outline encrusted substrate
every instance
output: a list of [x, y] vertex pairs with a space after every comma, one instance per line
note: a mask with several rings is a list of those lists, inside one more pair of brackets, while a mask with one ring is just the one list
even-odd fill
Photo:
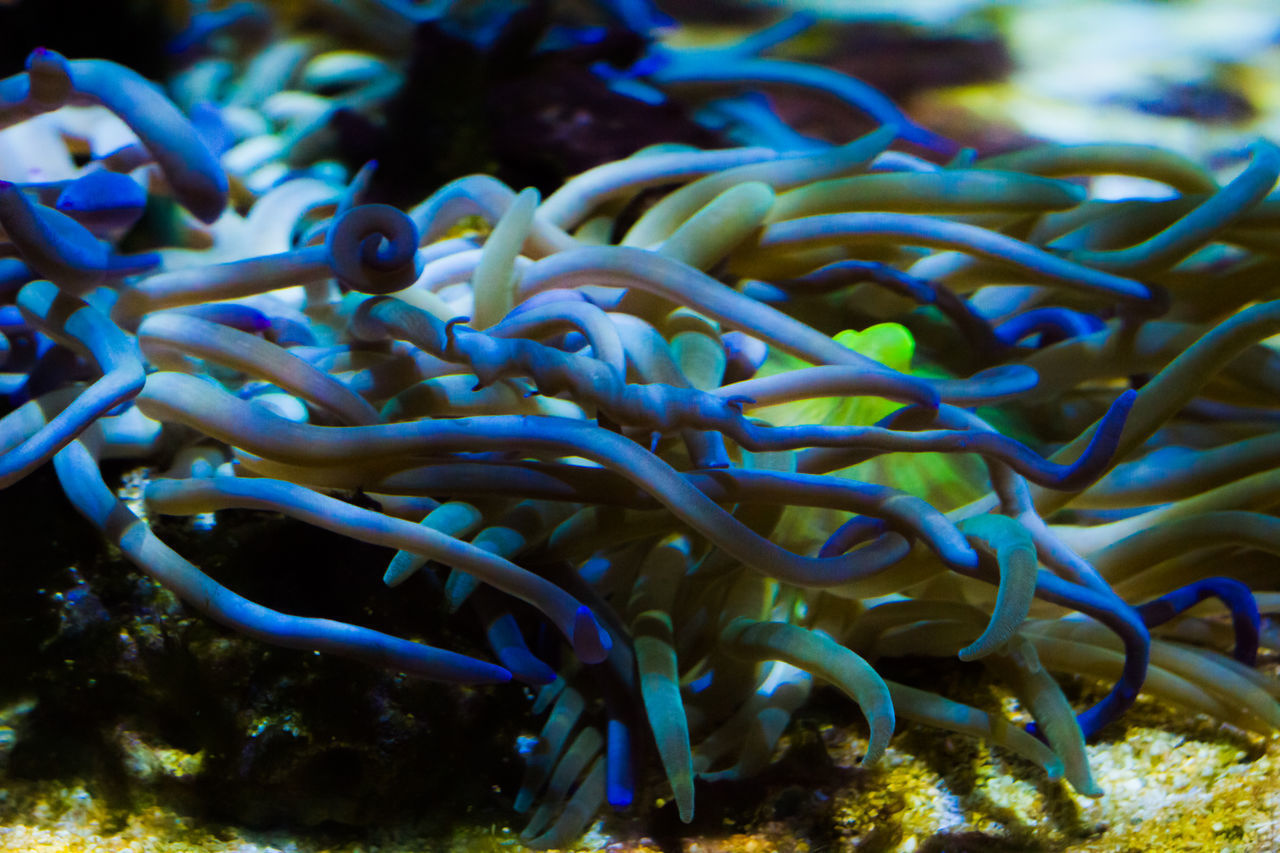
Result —
[[[859, 770], [856, 762], [865, 743], [847, 723], [824, 721], [822, 708], [792, 735], [780, 763], [761, 780], [740, 787], [699, 789], [728, 815], [721, 827], [701, 825], [686, 837], [645, 835], [634, 820], [599, 825], [573, 849], [633, 853], [680, 850], [692, 853], [883, 851], [1070, 851], [1074, 853], [1132, 853], [1143, 850], [1248, 852], [1280, 849], [1280, 740], [1258, 738], [1145, 701], [1136, 708], [1129, 725], [1088, 750], [1104, 798], [1079, 797], [1063, 784], [1046, 782], [1036, 769], [969, 739], [919, 729], [899, 738], [878, 770]], [[358, 834], [262, 832], [192, 820], [161, 804], [122, 812], [89, 793], [96, 782], [25, 782], [4, 777], [0, 813], [0, 851], [100, 851], [224, 853], [418, 853], [426, 851], [519, 851], [518, 824], [492, 823], [493, 814], [462, 820], [444, 832], [429, 826], [391, 826]], [[178, 773], [197, 757], [166, 750], [156, 752], [164, 773]], [[11, 743], [12, 729], [5, 727], [0, 741]]]
[[883, 776], [864, 789], [851, 788], [837, 794], [837, 849], [901, 851], [994, 851], [1059, 850], [1119, 853], [1147, 850], [1178, 851], [1218, 850], [1251, 851], [1276, 849], [1280, 841], [1274, 817], [1280, 805], [1280, 744], [1245, 735], [1202, 720], [1175, 722], [1176, 712], [1143, 702], [1132, 723], [1117, 738], [1089, 746], [1087, 753], [1104, 796], [1093, 800], [1014, 765], [983, 745], [954, 738], [914, 736], [910, 745], [919, 751], [892, 750]]

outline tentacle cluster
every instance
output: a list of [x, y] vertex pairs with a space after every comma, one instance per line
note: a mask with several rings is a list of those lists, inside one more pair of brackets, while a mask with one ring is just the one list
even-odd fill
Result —
[[[1261, 618], [1280, 609], [1276, 397], [1275, 243], [1239, 236], [1276, 225], [1271, 198], [1280, 151], [1260, 141], [1244, 174], [1225, 185], [1169, 153], [1126, 146], [1039, 149], [954, 168], [885, 149], [897, 139], [945, 151], [950, 143], [911, 122], [880, 94], [835, 73], [759, 56], [787, 27], [733, 49], [666, 51], [618, 82], [658, 92], [781, 85], [816, 91], [872, 115], [885, 126], [844, 146], [776, 150], [777, 127], [743, 123], [763, 144], [723, 151], [654, 149], [584, 172], [544, 199], [481, 175], [450, 183], [409, 213], [366, 201], [370, 170], [349, 177], [329, 163], [290, 174], [334, 106], [277, 92], [294, 73], [343, 104], [379, 102], [380, 58], [333, 58], [297, 41], [269, 47], [233, 97], [206, 116], [239, 140], [210, 148], [185, 115], [148, 82], [111, 63], [35, 51], [26, 70], [0, 82], [0, 125], [47, 119], [65, 104], [96, 104], [125, 120], [130, 143], [45, 185], [17, 178], [0, 186], [0, 225], [10, 256], [0, 284], [0, 348], [7, 408], [0, 420], [0, 487], [51, 461], [71, 502], [144, 571], [215, 620], [267, 642], [343, 655], [431, 679], [542, 684], [534, 711], [547, 717], [515, 808], [533, 812], [525, 840], [542, 847], [572, 840], [604, 805], [625, 809], [660, 774], [683, 820], [692, 819], [698, 787], [762, 769], [815, 679], [843, 690], [868, 719], [867, 764], [882, 756], [900, 720], [982, 737], [1097, 795], [1083, 743], [1146, 692], [1259, 732], [1280, 727], [1276, 685], [1248, 668], [1275, 634]], [[145, 489], [151, 513], [190, 514], [234, 507], [280, 512], [353, 538], [396, 548], [386, 583], [446, 566], [448, 603], [478, 615], [497, 664], [352, 625], [272, 611], [226, 590], [166, 544], [107, 487], [97, 461], [104, 454], [148, 459], [195, 439], [217, 448], [215, 464], [190, 465]], [[882, 677], [878, 661], [905, 654], [980, 660], [1037, 721], [1028, 733], [1002, 714]], [[116, 242], [147, 198], [134, 174], [148, 174], [185, 209], [176, 241], [144, 256], [120, 255]], [[1116, 171], [1163, 180], [1181, 194], [1176, 204], [1124, 202], [1124, 217], [1067, 178]], [[1075, 672], [1113, 685], [1093, 708], [1073, 710], [1055, 676]], [[628, 203], [655, 186], [666, 193], [627, 229]], [[256, 110], [277, 132], [253, 134], [244, 115]], [[559, 655], [536, 625], [552, 625], [568, 651]], [[229, 185], [249, 212], [223, 212]], [[378, 2], [380, 28], [405, 10]], [[656, 773], [636, 762], [656, 745]], [[343, 500], [359, 491], [379, 510]]]

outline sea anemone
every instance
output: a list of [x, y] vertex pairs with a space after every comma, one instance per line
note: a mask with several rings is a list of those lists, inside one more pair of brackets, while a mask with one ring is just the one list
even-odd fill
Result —
[[[377, 56], [318, 56], [312, 42], [288, 41], [263, 50], [227, 98], [198, 98], [199, 67], [179, 86], [190, 119], [150, 83], [118, 64], [34, 50], [25, 70], [0, 82], [0, 124], [91, 144], [83, 166], [64, 151], [22, 149], [33, 159], [62, 158], [56, 174], [24, 181], [22, 162], [7, 164], [0, 206], [5, 245], [0, 316], [9, 410], [0, 420], [0, 485], [9, 486], [51, 460], [69, 501], [146, 574], [216, 621], [267, 643], [340, 655], [430, 680], [541, 685], [534, 711], [547, 717], [514, 807], [533, 813], [523, 839], [540, 848], [571, 842], [603, 807], [626, 808], [649, 778], [649, 744], [682, 820], [693, 819], [696, 783], [747, 777], [763, 769], [815, 678], [845, 692], [868, 720], [867, 765], [882, 757], [900, 720], [983, 738], [1098, 796], [1083, 744], [1145, 693], [1258, 733], [1280, 728], [1280, 685], [1254, 670], [1259, 644], [1277, 645], [1260, 614], [1280, 609], [1276, 578], [1276, 352], [1264, 341], [1280, 331], [1280, 302], [1272, 302], [1280, 148], [1259, 140], [1244, 171], [1225, 185], [1173, 153], [1132, 145], [1048, 146], [980, 160], [962, 153], [945, 165], [888, 147], [904, 139], [936, 154], [955, 150], [865, 85], [828, 71], [757, 56], [795, 28], [788, 23], [729, 49], [650, 52], [612, 79], [662, 95], [693, 85], [808, 87], [867, 113], [882, 126], [842, 146], [652, 147], [577, 174], [547, 196], [476, 173], [444, 184], [407, 212], [369, 200], [376, 164], [355, 173], [307, 153], [337, 108], [377, 111], [400, 81]], [[228, 590], [166, 544], [106, 483], [98, 460], [125, 456], [170, 470], [145, 486], [147, 513], [179, 516], [235, 508], [269, 511], [395, 550], [385, 582], [447, 566], [446, 601], [479, 613], [495, 663], [351, 624], [271, 610]], [[883, 677], [877, 661], [903, 655], [981, 661], [1036, 722], [1026, 730], [1001, 713]], [[1096, 201], [1078, 178], [1107, 172], [1161, 180], [1178, 193], [1171, 201]], [[120, 238], [157, 195], [184, 208], [168, 244], [125, 253]], [[1054, 674], [1077, 674], [1111, 685], [1094, 706], [1074, 709]], [[767, 114], [733, 111], [736, 138], [785, 138]], [[371, 2], [378, 27], [401, 6]], [[299, 73], [310, 99], [279, 91]]]

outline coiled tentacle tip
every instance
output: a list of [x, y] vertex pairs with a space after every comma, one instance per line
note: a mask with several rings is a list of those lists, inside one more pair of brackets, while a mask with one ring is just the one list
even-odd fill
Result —
[[353, 207], [341, 214], [330, 228], [326, 237], [326, 248], [334, 275], [346, 286], [357, 291], [374, 295], [383, 295], [409, 288], [421, 272], [417, 259], [418, 231], [412, 220], [398, 209], [385, 204], [365, 204]]

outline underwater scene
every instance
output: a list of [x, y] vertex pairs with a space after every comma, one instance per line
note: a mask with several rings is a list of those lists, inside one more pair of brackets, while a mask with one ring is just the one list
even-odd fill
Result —
[[1146, 850], [1280, 852], [1280, 4], [1253, 0], [0, 0], [0, 853], [435, 853], [554, 850], [623, 853], [1139, 853]]

